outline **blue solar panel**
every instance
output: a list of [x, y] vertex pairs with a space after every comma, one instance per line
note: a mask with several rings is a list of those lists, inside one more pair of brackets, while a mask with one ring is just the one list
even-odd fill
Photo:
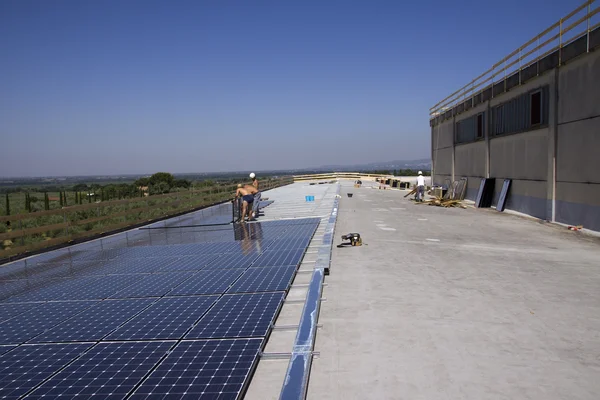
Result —
[[104, 299], [111, 296], [122, 289], [132, 285], [137, 286], [136, 283], [143, 279], [144, 275], [112, 275], [110, 276], [104, 276], [94, 280], [87, 285], [78, 287], [62, 296], [61, 299], [68, 300], [79, 300]]
[[14, 304], [0, 304], [0, 322], [7, 320], [15, 316], [23, 313], [40, 305], [39, 303], [18, 303]]
[[61, 369], [70, 362], [78, 357], [89, 348], [92, 344], [48, 344], [46, 345], [22, 345], [11, 351], [0, 356], [0, 398], [18, 398], [31, 390], [53, 374]]
[[96, 398], [125, 398], [140, 381], [165, 355], [175, 342], [152, 341], [148, 342], [100, 343], [92, 348], [72, 363], [38, 387], [26, 398], [74, 398], [78, 397], [83, 399]]
[[309, 244], [312, 238], [309, 237], [302, 236], [298, 237], [291, 238], [274, 240], [268, 248], [267, 250], [271, 251], [276, 250], [274, 251], [290, 250], [301, 249], [305, 249]]
[[255, 251], [251, 251], [247, 253], [242, 252], [230, 253], [222, 255], [214, 260], [202, 270], [219, 269], [233, 269], [240, 268], [244, 269], [249, 267], [252, 263], [252, 262], [258, 258], [260, 253]]
[[188, 272], [182, 272], [160, 273], [145, 276], [142, 280], [120, 291], [112, 296], [112, 298], [123, 298], [146, 297], [160, 297], [170, 292], [174, 288], [193, 275], [193, 270]]
[[88, 341], [99, 340], [154, 302], [156, 299], [131, 299], [127, 300], [105, 300], [100, 302], [86, 311], [62, 323], [47, 331], [30, 341], [34, 343], [53, 342], [82, 341]]
[[224, 293], [229, 287], [244, 271], [240, 269], [232, 269], [230, 270], [220, 270], [200, 271], [168, 293], [169, 296], [186, 295], [217, 294]]
[[115, 331], [108, 336], [105, 340], [132, 340], [171, 339], [180, 339], [194, 324], [212, 305], [218, 298], [218, 296], [196, 296], [194, 297], [171, 297], [161, 299]]
[[83, 261], [100, 260], [109, 260], [115, 258], [119, 256], [122, 250], [120, 249], [108, 249], [106, 250], [88, 250], [72, 256], [73, 260]]
[[91, 284], [98, 277], [82, 277], [74, 279], [72, 278], [67, 278], [45, 281], [44, 284], [32, 289], [13, 296], [7, 299], [6, 302], [33, 302], [40, 301], [61, 300], [71, 292], [76, 290], [81, 287]]
[[5, 281], [0, 284], [0, 300], [5, 300], [11, 297], [19, 294], [24, 292], [30, 288], [31, 286], [28, 280], [18, 280], [16, 281]]
[[129, 399], [238, 399], [257, 361], [263, 339], [236, 339], [229, 340], [185, 341], [179, 343], [140, 386], [135, 391]]
[[82, 272], [83, 275], [98, 275], [121, 274], [148, 273], [154, 272], [173, 262], [173, 259], [161, 258], [147, 258], [143, 259], [117, 259], [106, 261], [102, 261], [101, 264], [92, 269], [87, 270]]
[[13, 349], [18, 346], [12, 345], [0, 345], [0, 355], [1, 355]]
[[265, 336], [279, 309], [284, 297], [284, 293], [261, 293], [257, 294], [226, 295], [221, 298], [186, 336], [185, 339], [252, 337]]
[[35, 308], [18, 315], [0, 324], [0, 344], [16, 344], [25, 342], [52, 327], [66, 320], [98, 303], [94, 301], [71, 301], [63, 302], [38, 303]]
[[219, 256], [215, 254], [210, 255], [190, 256], [180, 258], [166, 266], [159, 268], [159, 271], [196, 271], [201, 270], [205, 266]]
[[286, 266], [282, 267], [269, 267], [249, 268], [227, 293], [244, 293], [270, 291], [284, 291], [288, 289], [294, 276], [297, 266]]
[[261, 254], [261, 256], [253, 263], [252, 267], [282, 266], [286, 266], [291, 265], [298, 266], [300, 263], [304, 255], [305, 249], [300, 250], [294, 250], [272, 251], [267, 251]]

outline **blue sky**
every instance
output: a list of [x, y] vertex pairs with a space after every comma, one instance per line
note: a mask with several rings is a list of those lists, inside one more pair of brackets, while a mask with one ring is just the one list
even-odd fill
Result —
[[502, 3], [466, 0], [415, 2], [393, 1], [199, 1], [105, 0], [101, 1], [29, 0], [1, 0], [0, 5], [0, 136], [2, 145], [0, 176], [32, 176], [252, 170], [315, 167], [326, 164], [346, 164], [430, 157], [429, 108], [577, 6], [582, 1], [507, 0]]

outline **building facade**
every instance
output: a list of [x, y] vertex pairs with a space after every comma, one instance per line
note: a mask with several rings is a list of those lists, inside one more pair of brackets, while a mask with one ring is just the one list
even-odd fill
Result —
[[600, 28], [596, 27], [552, 52], [471, 94], [442, 112], [434, 110], [431, 115], [432, 169], [433, 183], [443, 185], [464, 177], [468, 179], [467, 199], [475, 200], [482, 177], [496, 179], [493, 206], [497, 203], [504, 180], [512, 180], [505, 208], [539, 218], [600, 231]]

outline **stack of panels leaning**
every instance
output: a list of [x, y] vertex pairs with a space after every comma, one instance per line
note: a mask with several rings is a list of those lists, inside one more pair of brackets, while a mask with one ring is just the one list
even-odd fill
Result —
[[242, 396], [283, 301], [320, 219], [307, 219], [246, 224], [220, 229], [218, 241], [189, 243], [190, 237], [197, 238], [198, 232], [188, 228], [168, 229], [171, 243], [150, 245], [144, 240], [122, 239], [110, 248], [48, 253], [40, 257], [38, 262], [20, 262], [0, 269], [0, 398], [86, 398], [91, 397], [132, 398], [185, 398], [236, 399]]

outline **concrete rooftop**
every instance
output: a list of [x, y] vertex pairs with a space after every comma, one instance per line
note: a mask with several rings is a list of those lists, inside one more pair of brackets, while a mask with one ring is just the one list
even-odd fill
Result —
[[418, 205], [403, 197], [406, 191], [353, 188], [351, 182], [343, 182], [334, 242], [340, 243], [340, 235], [356, 231], [364, 238], [363, 247], [333, 248], [331, 275], [326, 278], [321, 309], [315, 350], [321, 353], [313, 362], [308, 393], [310, 399], [598, 399], [600, 390], [600, 240], [564, 228], [491, 210], [448, 208]]

